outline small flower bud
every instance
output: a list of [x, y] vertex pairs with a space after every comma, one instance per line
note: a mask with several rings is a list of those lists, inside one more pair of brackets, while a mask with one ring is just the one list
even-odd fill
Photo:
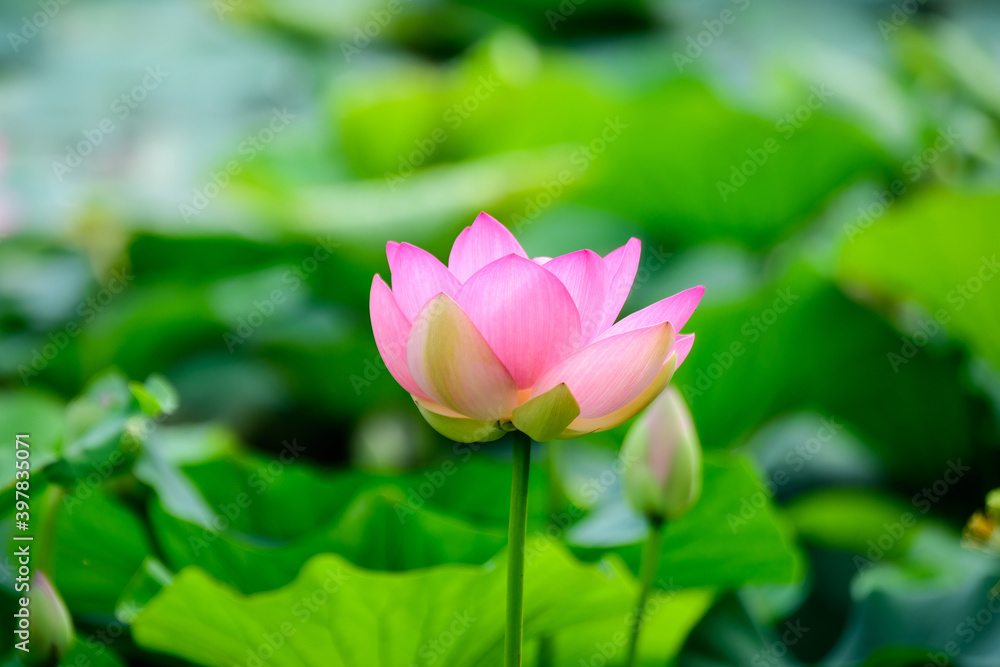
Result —
[[55, 662], [65, 654], [75, 637], [71, 616], [60, 594], [41, 571], [36, 571], [33, 577], [29, 594], [29, 609], [32, 621], [31, 648], [30, 654], [33, 660], [50, 661]]
[[1000, 519], [1000, 488], [997, 488], [988, 493], [986, 499], [986, 504], [988, 512], [997, 519]]
[[626, 435], [622, 450], [623, 459], [627, 465], [624, 482], [625, 495], [631, 506], [654, 521], [674, 520], [685, 514], [696, 502], [700, 494], [702, 483], [702, 466], [700, 445], [689, 410], [679, 392], [671, 385], [641, 414]]

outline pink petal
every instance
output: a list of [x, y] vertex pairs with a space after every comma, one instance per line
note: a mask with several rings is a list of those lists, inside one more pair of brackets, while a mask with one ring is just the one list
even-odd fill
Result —
[[671, 351], [675, 333], [668, 322], [599, 340], [577, 352], [545, 372], [532, 389], [532, 396], [538, 395], [560, 383], [566, 383], [582, 409], [579, 419], [599, 417], [613, 412], [626, 405], [640, 394], [656, 377]]
[[392, 291], [400, 308], [409, 321], [413, 321], [419, 311], [431, 298], [440, 293], [444, 293], [454, 297], [460, 286], [459, 282], [439, 260], [429, 253], [417, 247], [404, 243], [399, 245], [395, 252], [388, 251], [392, 280]]
[[635, 238], [631, 238], [625, 245], [611, 252], [604, 258], [609, 278], [609, 288], [604, 322], [600, 328], [602, 331], [610, 328], [617, 318], [628, 296], [635, 278], [641, 253], [641, 242]]
[[624, 318], [599, 337], [604, 338], [614, 335], [664, 322], [670, 322], [674, 327], [675, 331], [680, 331], [694, 312], [704, 293], [704, 286], [697, 286], [683, 291], [653, 304]]
[[406, 358], [407, 340], [411, 327], [410, 323], [400, 309], [390, 289], [379, 275], [375, 275], [373, 279], [370, 296], [370, 313], [373, 332], [378, 350], [389, 372], [402, 387], [411, 394], [424, 399], [429, 397], [421, 390], [410, 373]]
[[466, 228], [460, 233], [453, 246], [449, 258], [449, 268], [460, 282], [464, 282], [477, 271], [493, 261], [510, 254], [514, 254], [521, 257], [528, 257], [516, 239], [507, 228], [485, 212], [480, 212], [472, 226]]
[[605, 306], [607, 299], [609, 278], [605, 262], [601, 256], [590, 250], [581, 250], [552, 259], [544, 264], [546, 270], [554, 274], [564, 285], [573, 299], [580, 317], [582, 340], [584, 344], [593, 339], [604, 324], [606, 316]]
[[394, 262], [396, 254], [400, 245], [398, 242], [390, 241], [386, 243], [386, 253], [388, 262], [391, 267]]
[[469, 278], [458, 292], [457, 301], [469, 316], [513, 377], [519, 388], [530, 388], [542, 372], [577, 349], [580, 344], [580, 319], [572, 298], [561, 282], [551, 272], [527, 259], [512, 254], [492, 262]]
[[417, 316], [407, 342], [407, 360], [411, 374], [421, 389], [438, 403], [460, 415], [481, 420], [496, 420], [510, 417], [519, 397], [513, 379], [471, 320], [456, 302], [446, 295], [440, 294], [429, 301]]
[[571, 423], [561, 437], [575, 437], [589, 433], [607, 430], [614, 428], [627, 421], [643, 410], [664, 391], [671, 379], [678, 363], [675, 352], [672, 351], [650, 384], [648, 385], [628, 403], [614, 411], [598, 417], [585, 419], [578, 418]]
[[693, 345], [695, 337], [695, 334], [681, 334], [677, 335], [673, 348], [673, 351], [677, 353], [677, 368], [681, 365], [688, 355]]

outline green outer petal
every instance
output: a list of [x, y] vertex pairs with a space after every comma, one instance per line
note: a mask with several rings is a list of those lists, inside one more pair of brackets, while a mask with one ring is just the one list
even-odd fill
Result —
[[452, 440], [465, 443], [480, 442], [488, 442], [499, 439], [506, 432], [500, 427], [498, 422], [493, 422], [464, 418], [457, 418], [441, 415], [425, 408], [417, 402], [417, 407], [426, 421], [440, 434]]
[[576, 400], [566, 385], [562, 383], [540, 395], [530, 399], [513, 410], [512, 421], [517, 429], [528, 435], [535, 441], [546, 442], [559, 436], [570, 423], [580, 415], [580, 408]]
[[518, 401], [518, 390], [510, 374], [469, 317], [453, 299], [442, 293], [432, 299], [422, 308], [414, 321], [407, 342], [407, 363], [415, 381], [434, 401], [463, 416], [488, 421], [507, 419]]

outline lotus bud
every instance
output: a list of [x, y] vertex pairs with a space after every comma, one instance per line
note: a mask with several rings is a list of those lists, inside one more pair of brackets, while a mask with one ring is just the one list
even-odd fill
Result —
[[29, 606], [32, 628], [30, 643], [31, 649], [29, 654], [32, 662], [55, 662], [65, 654], [75, 637], [71, 616], [60, 594], [41, 571], [36, 571], [33, 577], [29, 593]]
[[688, 407], [674, 386], [669, 387], [642, 413], [627, 433], [622, 450], [622, 457], [627, 466], [625, 473], [624, 486], [626, 498], [630, 505], [654, 522], [677, 519], [686, 513], [696, 502], [700, 494], [702, 483], [702, 461], [700, 445]]
[[997, 488], [988, 493], [986, 500], [986, 505], [989, 513], [1000, 520], [1000, 488]]

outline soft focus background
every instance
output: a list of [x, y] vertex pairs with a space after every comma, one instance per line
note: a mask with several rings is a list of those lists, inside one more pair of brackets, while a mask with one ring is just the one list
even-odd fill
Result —
[[[962, 528], [1000, 480], [1000, 6], [996, 2], [564, 0], [238, 0], [192, 1], [5, 0], [0, 7], [0, 436], [4, 542], [14, 531], [14, 433], [32, 434], [34, 564], [49, 573], [72, 615], [77, 637], [65, 665], [498, 665], [509, 458], [505, 443], [455, 447], [430, 430], [380, 363], [368, 322], [371, 275], [387, 276], [385, 241], [409, 241], [445, 258], [456, 233], [484, 209], [513, 229], [531, 255], [553, 255], [588, 246], [604, 254], [636, 235], [645, 247], [627, 313], [696, 283], [708, 289], [687, 330], [698, 333], [694, 351], [674, 379], [691, 406], [707, 456], [704, 500], [670, 528], [640, 656], [642, 665], [1000, 665], [995, 522], [982, 516], [963, 540]], [[536, 451], [530, 531], [544, 537], [528, 560], [528, 664], [619, 665], [643, 524], [622, 505], [615, 459], [624, 429]], [[12, 549], [4, 548], [3, 616], [14, 610]], [[0, 641], [8, 665], [21, 664], [7, 632]]]

